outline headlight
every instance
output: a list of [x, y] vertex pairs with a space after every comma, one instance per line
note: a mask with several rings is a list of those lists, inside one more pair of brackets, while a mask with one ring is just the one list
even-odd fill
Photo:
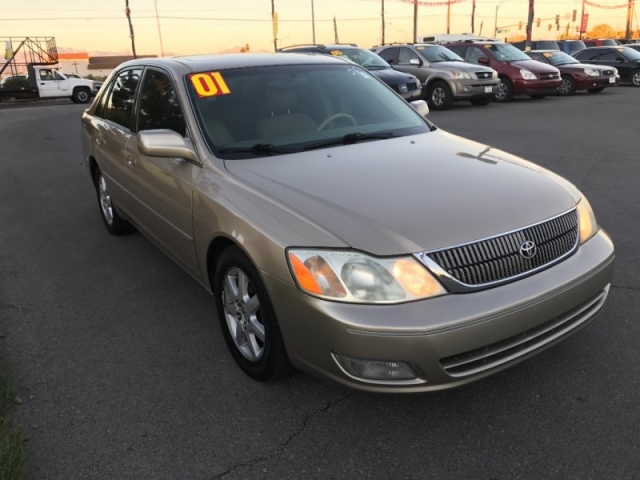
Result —
[[347, 251], [293, 249], [288, 252], [288, 258], [292, 273], [298, 287], [304, 292], [321, 298], [344, 302], [373, 304], [386, 303], [397, 303], [443, 295], [446, 291], [424, 266], [411, 256], [392, 258], [376, 258], [362, 253]]
[[619, 74], [618, 70], [615, 68], [613, 68], [614, 74], [616, 76], [620, 75]]
[[600, 76], [600, 72], [597, 70], [589, 68], [585, 68], [584, 71], [585, 74], [589, 76]]
[[456, 71], [455, 70], [451, 72], [454, 79], [471, 79], [471, 78], [470, 74], [466, 72]]
[[525, 80], [536, 80], [537, 78], [535, 74], [530, 71], [525, 69], [521, 69], [520, 72], [522, 76]]
[[597, 233], [598, 228], [594, 213], [586, 197], [582, 196], [581, 200], [577, 203], [577, 208], [579, 227], [579, 232], [580, 244], [584, 243]]
[[492, 78], [494, 79], [498, 78], [498, 72], [495, 70], [493, 70]]

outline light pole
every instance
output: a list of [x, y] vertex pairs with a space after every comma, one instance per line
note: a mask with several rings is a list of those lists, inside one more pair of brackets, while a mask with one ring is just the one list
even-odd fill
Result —
[[314, 0], [311, 0], [311, 4], [312, 24], [312, 43], [314, 44], [316, 43], [315, 26], [315, 19], [314, 4]]
[[158, 0], [155, 0], [155, 12], [157, 24], [158, 33], [159, 37], [161, 54], [161, 57], [164, 57], [164, 54], [163, 43], [160, 24], [159, 19], [157, 3]]
[[498, 27], [497, 29], [498, 13], [499, 7], [503, 4], [505, 0], [503, 0], [497, 5], [496, 6], [495, 14], [494, 29], [494, 37], [497, 37], [497, 33]]

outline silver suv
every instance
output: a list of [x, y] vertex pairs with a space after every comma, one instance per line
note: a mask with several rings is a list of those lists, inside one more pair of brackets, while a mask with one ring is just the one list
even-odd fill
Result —
[[423, 91], [425, 98], [433, 110], [445, 110], [451, 107], [454, 100], [469, 100], [474, 106], [484, 106], [490, 103], [500, 81], [496, 72], [491, 68], [467, 63], [455, 53], [443, 46], [426, 44], [411, 44], [401, 45], [396, 44], [371, 48], [397, 70], [412, 74], [419, 78], [423, 85]]

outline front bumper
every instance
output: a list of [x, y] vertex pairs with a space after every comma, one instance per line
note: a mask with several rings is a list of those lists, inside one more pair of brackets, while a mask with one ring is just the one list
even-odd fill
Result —
[[399, 92], [400, 96], [408, 102], [410, 102], [423, 99], [422, 98], [422, 87], [420, 87], [413, 90], [406, 92]]
[[619, 81], [619, 76], [608, 76], [598, 77], [588, 76], [584, 76], [576, 79], [576, 90], [585, 90], [595, 88], [599, 88], [612, 87], [618, 85]]
[[[439, 390], [459, 386], [500, 371], [564, 339], [594, 319], [604, 302], [612, 276], [614, 254], [613, 243], [601, 230], [597, 235], [580, 247], [576, 253], [561, 263], [534, 275], [503, 286], [474, 293], [448, 295], [423, 301], [387, 306], [356, 305], [325, 301], [303, 294], [294, 286], [263, 272], [263, 276], [277, 315], [290, 360], [298, 369], [361, 390], [383, 392], [419, 392]], [[358, 359], [401, 361], [409, 363], [419, 377], [413, 380], [383, 382], [359, 379], [345, 373], [334, 360], [333, 352]]]
[[453, 80], [450, 84], [452, 90], [452, 94], [455, 99], [468, 99], [472, 98], [493, 96], [497, 91], [500, 80], [496, 78], [496, 79], [481, 80], [475, 79], [465, 79]]
[[532, 80], [516, 79], [514, 83], [514, 95], [533, 95], [552, 94], [557, 93], [558, 89], [561, 85], [562, 81], [561, 79], [545, 80]]

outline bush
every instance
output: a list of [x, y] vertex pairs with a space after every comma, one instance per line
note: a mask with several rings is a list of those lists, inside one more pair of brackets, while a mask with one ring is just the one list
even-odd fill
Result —
[[30, 86], [28, 79], [19, 77], [8, 77], [5, 81], [1, 87], [5, 89], [16, 90], [21, 90], [28, 89]]

